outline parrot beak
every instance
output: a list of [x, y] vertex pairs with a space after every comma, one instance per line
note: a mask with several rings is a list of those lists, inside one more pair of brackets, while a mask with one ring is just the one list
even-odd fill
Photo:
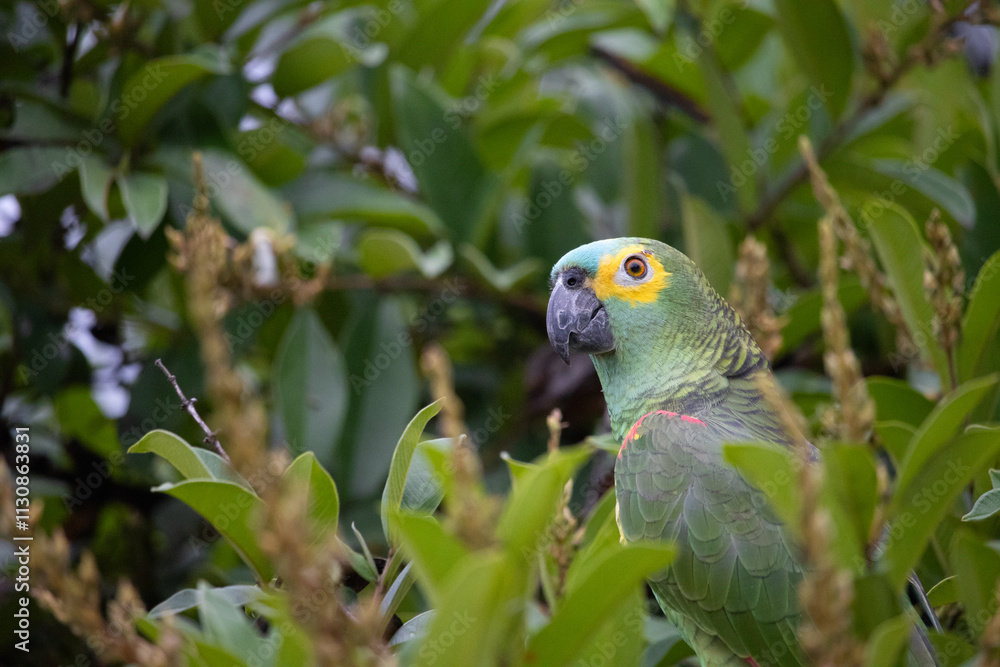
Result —
[[590, 287], [586, 287], [582, 276], [574, 275], [568, 271], [558, 276], [548, 304], [546, 322], [548, 336], [551, 344], [565, 363], [570, 364], [569, 355], [572, 350], [593, 354], [611, 351], [616, 347], [607, 312]]

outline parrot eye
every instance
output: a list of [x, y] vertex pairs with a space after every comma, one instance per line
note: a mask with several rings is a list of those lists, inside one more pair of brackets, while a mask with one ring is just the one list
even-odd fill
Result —
[[640, 279], [646, 275], [648, 269], [645, 261], [641, 258], [637, 256], [631, 256], [625, 260], [623, 265], [626, 273], [633, 278]]

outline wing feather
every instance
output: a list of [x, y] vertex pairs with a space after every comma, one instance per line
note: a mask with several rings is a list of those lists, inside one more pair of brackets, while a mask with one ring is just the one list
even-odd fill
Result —
[[719, 639], [711, 642], [715, 653], [727, 646], [735, 658], [753, 657], [760, 665], [801, 665], [802, 659], [795, 632], [800, 614], [795, 591], [802, 575], [791, 539], [757, 492], [721, 457], [722, 443], [730, 439], [728, 429], [720, 433], [707, 424], [666, 413], [650, 413], [629, 435], [616, 466], [616, 491], [619, 503], [619, 524], [625, 541], [658, 539], [675, 540], [679, 552], [671, 567], [650, 581], [662, 606], [690, 624], [696, 634]]

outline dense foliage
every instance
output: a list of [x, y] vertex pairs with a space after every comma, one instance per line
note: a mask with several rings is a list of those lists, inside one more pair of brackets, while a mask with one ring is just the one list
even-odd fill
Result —
[[[544, 338], [548, 270], [563, 253], [592, 239], [628, 235], [659, 238], [685, 251], [743, 314], [824, 456], [822, 492], [802, 474], [798, 459], [745, 443], [727, 453], [816, 552], [807, 610], [824, 590], [840, 618], [813, 617], [815, 655], [835, 655], [839, 642], [858, 664], [889, 665], [901, 660], [909, 614], [900, 597], [911, 569], [921, 577], [943, 630], [930, 633], [942, 664], [1000, 664], [998, 600], [1000, 297], [1000, 84], [992, 3], [848, 0], [523, 0], [382, 0], [372, 3], [286, 0], [68, 1], [6, 2], [0, 9], [0, 410], [3, 422], [3, 533], [16, 536], [14, 486], [31, 477], [31, 654], [2, 643], [0, 664], [400, 664], [674, 665], [691, 652], [645, 594], [641, 580], [670, 562], [670, 545], [621, 546], [610, 488], [614, 455], [597, 378], [586, 357], [564, 367]], [[0, 616], [17, 611], [15, 541], [3, 540]], [[30, 465], [17, 458], [16, 427], [30, 428]]]

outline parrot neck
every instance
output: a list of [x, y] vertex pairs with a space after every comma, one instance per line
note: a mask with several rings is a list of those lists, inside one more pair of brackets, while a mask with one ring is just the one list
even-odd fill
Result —
[[591, 356], [603, 386], [614, 435], [620, 440], [638, 419], [651, 411], [660, 409], [700, 418], [707, 422], [725, 420], [730, 426], [737, 425], [735, 435], [744, 435], [746, 439], [785, 440], [777, 415], [766, 407], [761, 382], [774, 382], [766, 359], [738, 316], [720, 297], [720, 310], [712, 328], [694, 320], [687, 326], [662, 331], [658, 338], [616, 336], [616, 349], [610, 352]]

